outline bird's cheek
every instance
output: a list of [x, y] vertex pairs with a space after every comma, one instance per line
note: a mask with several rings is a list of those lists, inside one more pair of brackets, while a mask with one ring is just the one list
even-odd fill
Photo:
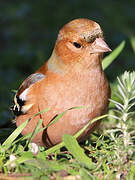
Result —
[[80, 59], [81, 53], [76, 51], [73, 46], [73, 45], [69, 43], [69, 44], [65, 42], [66, 43], [60, 42], [56, 45], [55, 49], [56, 47], [56, 52], [57, 54], [63, 62], [65, 64], [69, 64], [73, 62], [78, 61]]

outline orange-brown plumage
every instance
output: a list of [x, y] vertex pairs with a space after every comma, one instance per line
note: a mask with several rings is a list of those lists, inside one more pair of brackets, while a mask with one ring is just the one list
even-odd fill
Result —
[[[51, 108], [48, 112], [39, 115], [33, 118], [23, 130], [22, 134], [26, 134], [34, 130], [39, 119], [43, 119], [42, 127], [44, 127], [50, 123], [56, 115], [66, 110], [76, 106], [85, 106], [85, 108], [79, 109], [73, 109], [67, 112], [63, 117], [43, 131], [37, 134], [33, 141], [44, 146], [52, 146], [58, 143], [62, 140], [62, 135], [66, 133], [73, 135], [81, 129], [86, 124], [95, 117], [104, 114], [108, 106], [108, 99], [110, 96], [110, 87], [102, 69], [101, 63], [103, 52], [111, 51], [104, 41], [102, 31], [99, 25], [93, 21], [86, 19], [76, 19], [65, 25], [60, 31], [52, 54], [48, 61], [32, 75], [24, 81], [16, 95], [17, 98], [22, 100], [24, 104], [20, 107], [16, 105], [14, 111], [17, 109], [18, 113], [16, 119], [16, 124], [18, 126], [30, 117], [46, 108]], [[79, 138], [79, 141], [85, 139], [94, 129], [100, 122], [92, 124]]]

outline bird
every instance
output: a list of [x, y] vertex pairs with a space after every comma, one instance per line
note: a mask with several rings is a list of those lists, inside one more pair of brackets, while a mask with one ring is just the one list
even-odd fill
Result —
[[[16, 126], [19, 126], [28, 119], [30, 120], [21, 133], [24, 135], [33, 132], [37, 125], [39, 119], [42, 119], [41, 131], [36, 134], [32, 141], [38, 145], [50, 148], [51, 147], [61, 142], [64, 134], [74, 135], [94, 118], [102, 115], [106, 113], [109, 104], [109, 100], [111, 93], [110, 86], [102, 67], [102, 63], [103, 53], [111, 51], [104, 39], [103, 32], [99, 24], [92, 20], [84, 18], [79, 18], [71, 21], [66, 24], [60, 29], [54, 48], [50, 57], [38, 70], [26, 78], [19, 88], [14, 97], [14, 105], [12, 106], [12, 110], [15, 114]], [[84, 141], [94, 131], [96, 127], [100, 126], [100, 120], [91, 124], [78, 138], [78, 142]], [[49, 126], [49, 124], [53, 121], [55, 117], [66, 110], [68, 111], [58, 120]], [[45, 108], [49, 108], [48, 112], [41, 113]], [[75, 107], [80, 107], [80, 106], [85, 108], [72, 108]]]

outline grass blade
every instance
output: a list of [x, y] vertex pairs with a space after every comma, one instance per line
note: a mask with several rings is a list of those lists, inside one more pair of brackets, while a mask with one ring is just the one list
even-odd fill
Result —
[[23, 123], [17, 128], [15, 130], [4, 142], [2, 145], [3, 147], [4, 145], [7, 150], [10, 146], [11, 146], [13, 141], [15, 140], [25, 127], [29, 121], [29, 119], [27, 120]]
[[135, 36], [131, 36], [133, 37], [130, 37], [130, 41], [132, 48], [135, 54]]
[[69, 109], [68, 109], [61, 113], [56, 116], [53, 120], [53, 121], [50, 122], [44, 129], [48, 128], [48, 127], [57, 121], [61, 118], [62, 118], [64, 114], [73, 109], [78, 109], [85, 108], [85, 106], [81, 106], [77, 107], [73, 107]]
[[[108, 116], [109, 115], [104, 115], [97, 117], [93, 119], [93, 120], [89, 122], [78, 132], [73, 136], [76, 138], [78, 138], [85, 130], [89, 125], [95, 122]], [[52, 153], [53, 153], [65, 145], [64, 142], [62, 142], [49, 149], [45, 151], [46, 156]]]
[[106, 117], [109, 115], [107, 114], [105, 115], [104, 115], [97, 117], [90, 121], [79, 131], [73, 136], [76, 138], [77, 138], [85, 131], [88, 126], [90, 126], [90, 124], [91, 124]]
[[39, 119], [37, 123], [36, 127], [32, 133], [27, 143], [26, 144], [24, 149], [25, 149], [35, 136], [39, 131], [41, 129], [42, 123], [43, 120], [41, 119]]
[[121, 52], [123, 49], [125, 45], [125, 41], [122, 41], [119, 46], [114, 49], [111, 54], [110, 54], [103, 59], [102, 64], [103, 70], [105, 70], [116, 58]]
[[14, 140], [15, 140], [25, 127], [29, 121], [35, 117], [40, 114], [48, 111], [50, 109], [48, 108], [47, 108], [42, 111], [37, 113], [30, 118], [24, 122], [19, 126], [18, 126], [12, 134], [6, 139], [2, 145], [3, 146], [5, 146], [5, 150], [9, 148], [12, 144]]

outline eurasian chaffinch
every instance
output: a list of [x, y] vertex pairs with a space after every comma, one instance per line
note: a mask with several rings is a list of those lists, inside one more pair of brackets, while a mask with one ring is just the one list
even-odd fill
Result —
[[[56, 116], [64, 111], [73, 107], [83, 106], [86, 108], [77, 109], [73, 109], [64, 114], [64, 116], [50, 126], [45, 130], [38, 133], [33, 140], [37, 144], [50, 147], [62, 141], [62, 134], [69, 134], [73, 135], [76, 133], [90, 121], [96, 117], [102, 115], [106, 112], [108, 105], [108, 99], [110, 96], [110, 89], [109, 84], [103, 71], [101, 63], [103, 54], [105, 52], [111, 51], [107, 44], [105, 43], [102, 30], [97, 22], [87, 19], [76, 19], [63, 26], [58, 35], [54, 49], [51, 56], [48, 61], [39, 68], [36, 72], [32, 74], [23, 82], [15, 96], [13, 110], [16, 116], [16, 125], [18, 126], [35, 114], [47, 108], [51, 108], [48, 112], [42, 113], [30, 120], [26, 127], [23, 129], [22, 134], [25, 135], [33, 131], [35, 128], [39, 119], [43, 120], [41, 128], [47, 126]], [[89, 135], [100, 123], [99, 120], [88, 127], [85, 131], [78, 139], [80, 141], [86, 139]]]

